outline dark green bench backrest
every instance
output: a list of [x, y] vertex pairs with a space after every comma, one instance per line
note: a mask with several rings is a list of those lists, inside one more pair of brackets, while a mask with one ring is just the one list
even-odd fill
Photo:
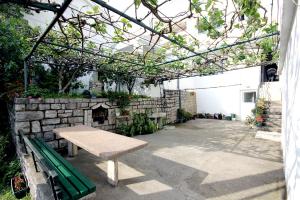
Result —
[[39, 161], [42, 165], [43, 171], [46, 166], [48, 173], [53, 175], [57, 178], [63, 194], [63, 199], [78, 199], [96, 191], [96, 186], [88, 178], [83, 175], [76, 169], [67, 161], [53, 149], [46, 144], [45, 142], [38, 138], [31, 139], [23, 135], [20, 131], [21, 140], [32, 150]]
[[59, 154], [40, 139], [35, 138], [30, 140], [37, 150], [38, 149], [43, 156], [47, 161], [47, 162], [52, 169], [55, 170], [58, 175], [58, 178], [61, 185], [71, 199], [78, 199], [87, 195], [93, 192], [95, 192], [96, 188], [95, 184], [92, 183], [88, 178], [83, 175]]

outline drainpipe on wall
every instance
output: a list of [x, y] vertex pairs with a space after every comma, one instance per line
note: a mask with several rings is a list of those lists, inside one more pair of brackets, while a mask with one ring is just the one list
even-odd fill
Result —
[[177, 88], [179, 95], [179, 108], [180, 110], [182, 106], [181, 105], [181, 95], [180, 84], [180, 80], [178, 75], [177, 82]]

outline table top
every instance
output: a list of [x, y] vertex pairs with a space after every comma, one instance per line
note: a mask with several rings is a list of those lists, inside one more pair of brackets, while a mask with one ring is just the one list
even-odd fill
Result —
[[94, 128], [89, 126], [83, 125], [76, 126], [64, 128], [53, 129], [54, 133], [63, 138], [93, 154], [107, 160], [116, 158], [127, 153], [140, 149], [146, 146], [147, 142], [137, 139], [124, 136], [110, 132]]

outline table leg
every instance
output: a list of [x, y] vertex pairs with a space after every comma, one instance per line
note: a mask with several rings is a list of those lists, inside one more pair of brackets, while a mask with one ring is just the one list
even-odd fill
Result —
[[114, 160], [108, 160], [107, 163], [108, 164], [107, 169], [107, 175], [108, 181], [111, 185], [116, 186], [117, 186], [118, 182], [118, 163], [117, 159], [112, 159]]
[[68, 156], [72, 157], [77, 155], [78, 153], [78, 147], [72, 143], [70, 142], [68, 142]]

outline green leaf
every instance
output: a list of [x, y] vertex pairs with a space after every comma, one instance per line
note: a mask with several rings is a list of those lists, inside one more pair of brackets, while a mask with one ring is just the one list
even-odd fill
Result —
[[137, 8], [141, 5], [141, 0], [134, 0], [134, 2]]

